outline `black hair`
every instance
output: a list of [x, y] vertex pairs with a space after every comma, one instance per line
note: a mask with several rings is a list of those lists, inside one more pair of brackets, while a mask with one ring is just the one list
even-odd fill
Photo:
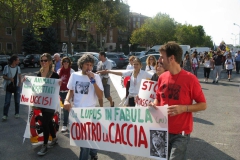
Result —
[[18, 56], [14, 54], [14, 55], [11, 56], [8, 60], [8, 64], [10, 65], [14, 62], [12, 61], [16, 61], [18, 58]]
[[99, 52], [100, 55], [106, 57], [106, 53], [103, 51]]

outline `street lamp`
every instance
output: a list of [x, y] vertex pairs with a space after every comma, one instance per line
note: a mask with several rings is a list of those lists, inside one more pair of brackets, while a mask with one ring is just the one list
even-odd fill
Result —
[[239, 46], [240, 44], [240, 25], [239, 25], [235, 23], [232, 23], [235, 25], [239, 27]]
[[234, 46], [236, 46], [236, 38], [237, 40], [236, 36], [239, 34], [235, 34], [233, 33], [231, 34], [235, 36], [235, 40], [234, 43], [235, 41]]
[[130, 50], [131, 44], [127, 44], [129, 45], [129, 53], [130, 55]]

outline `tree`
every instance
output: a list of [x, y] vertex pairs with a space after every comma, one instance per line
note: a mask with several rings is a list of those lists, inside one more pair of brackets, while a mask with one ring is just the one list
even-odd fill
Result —
[[33, 30], [32, 30], [28, 28], [24, 30], [24, 38], [22, 46], [23, 47], [23, 51], [27, 54], [39, 53], [40, 51], [40, 46], [34, 34]]
[[21, 22], [21, 18], [24, 12], [26, 5], [25, 0], [0, 0], [0, 13], [1, 11], [0, 17], [2, 24], [4, 28], [9, 27], [10, 27], [9, 29], [11, 30], [13, 41], [13, 51], [15, 54], [17, 50], [16, 35], [16, 31], [17, 27]]
[[66, 23], [66, 27], [68, 38], [68, 53], [72, 53], [71, 46], [71, 42], [72, 34], [74, 27], [76, 24], [81, 18], [81, 14], [83, 14], [88, 8], [92, 3], [95, 3], [100, 0], [80, 0], [82, 1], [76, 0], [50, 0], [50, 3], [52, 7], [50, 11], [52, 18], [56, 20], [59, 19], [64, 19]]
[[41, 37], [42, 43], [42, 52], [52, 53], [56, 53], [58, 50], [57, 34], [56, 29], [52, 27], [50, 27], [46, 29]]
[[131, 37], [130, 40], [132, 44], [143, 44], [149, 46], [151, 46], [157, 44], [163, 44], [169, 41], [171, 41], [175, 40], [175, 36], [174, 38], [175, 33], [176, 23], [174, 19], [170, 18], [170, 16], [166, 14], [159, 13], [153, 18], [147, 19], [140, 29], [136, 30], [133, 32]]

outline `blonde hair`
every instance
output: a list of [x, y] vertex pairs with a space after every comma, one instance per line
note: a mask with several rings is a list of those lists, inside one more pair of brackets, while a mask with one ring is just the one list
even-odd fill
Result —
[[130, 56], [129, 58], [129, 62], [131, 60], [133, 60], [137, 57], [133, 56]]
[[[47, 77], [52, 74], [49, 74], [53, 71], [52, 58], [50, 54], [48, 53], [43, 53], [40, 58], [40, 63], [42, 58], [42, 57], [46, 57], [48, 61], [48, 62], [52, 62], [49, 64], [49, 71], [47, 75], [49, 75], [45, 77]], [[40, 72], [43, 72], [43, 67], [41, 67], [40, 70]]]
[[151, 55], [149, 55], [146, 61], [146, 63], [149, 67], [151, 65], [150, 62], [150, 58], [153, 58], [154, 59], [153, 66], [157, 66], [156, 65], [157, 60], [156, 60], [155, 56]]

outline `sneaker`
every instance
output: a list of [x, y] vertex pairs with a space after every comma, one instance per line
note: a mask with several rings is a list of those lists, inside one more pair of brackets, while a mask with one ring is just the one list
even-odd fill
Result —
[[216, 80], [216, 83], [218, 83], [218, 80]]
[[17, 119], [20, 117], [19, 114], [16, 114], [15, 117]]
[[41, 149], [37, 154], [41, 156], [45, 155], [48, 151], [47, 146], [48, 145], [42, 145], [42, 148]]
[[3, 116], [2, 119], [2, 121], [6, 121], [7, 120], [7, 116]]
[[61, 132], [66, 132], [67, 130], [67, 126], [62, 126]]
[[56, 144], [58, 143], [58, 138], [54, 138], [50, 144], [48, 144], [47, 148], [51, 148]]
[[228, 81], [230, 81], [230, 78], [228, 78]]
[[204, 79], [204, 83], [205, 82], [208, 80]]
[[91, 160], [98, 160], [98, 156], [97, 155], [95, 156], [91, 156]]
[[215, 81], [214, 79], [212, 83], [215, 83]]

